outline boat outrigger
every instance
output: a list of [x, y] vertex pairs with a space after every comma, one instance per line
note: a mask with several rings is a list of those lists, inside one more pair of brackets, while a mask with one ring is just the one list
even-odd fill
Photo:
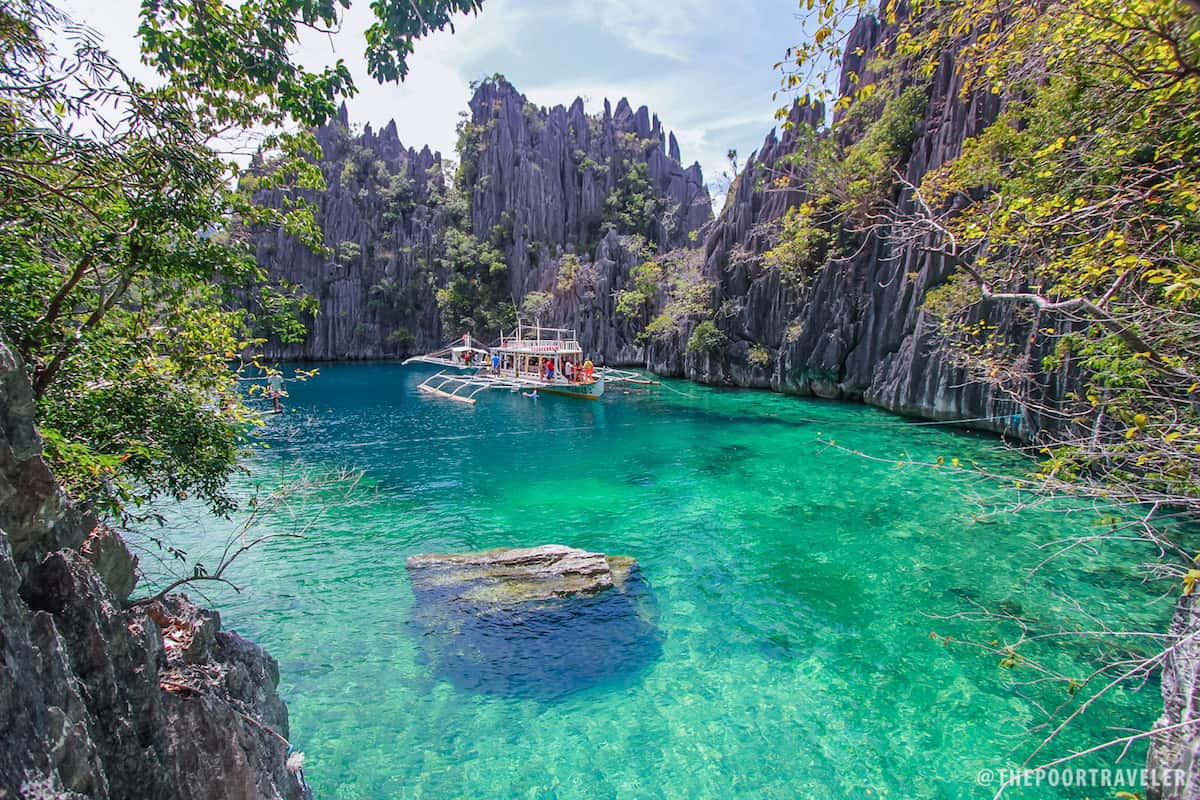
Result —
[[403, 364], [418, 363], [430, 364], [444, 368], [417, 386], [421, 391], [474, 405], [477, 394], [490, 389], [506, 389], [533, 394], [543, 392], [594, 400], [603, 396], [607, 384], [620, 383], [657, 384], [635, 372], [609, 369], [595, 369], [591, 361], [586, 359], [573, 331], [567, 329], [525, 325], [518, 320], [517, 328], [510, 334], [501, 333], [498, 344], [485, 349], [468, 334], [442, 350], [408, 359]]

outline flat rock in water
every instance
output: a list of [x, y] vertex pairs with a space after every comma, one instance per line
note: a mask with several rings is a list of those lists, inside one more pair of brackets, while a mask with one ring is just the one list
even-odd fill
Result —
[[458, 600], [482, 603], [515, 603], [594, 594], [613, 588], [624, 591], [631, 572], [638, 566], [632, 557], [614, 556], [553, 544], [529, 548], [505, 548], [468, 553], [425, 554], [409, 557], [406, 566], [416, 591], [438, 590]]
[[540, 547], [412, 556], [406, 563], [414, 594], [413, 629], [434, 675], [464, 690], [550, 699], [587, 687], [616, 680], [631, 679], [661, 655], [661, 635], [657, 628], [655, 602], [632, 557], [615, 557], [554, 544]]

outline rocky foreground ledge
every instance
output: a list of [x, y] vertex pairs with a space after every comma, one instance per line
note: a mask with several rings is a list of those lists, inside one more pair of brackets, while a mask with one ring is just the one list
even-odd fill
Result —
[[67, 504], [41, 456], [42, 446], [33, 428], [34, 402], [22, 368], [0, 341], [0, 798], [183, 800], [217, 798], [225, 800], [301, 800], [305, 791], [298, 773], [287, 769], [288, 711], [275, 691], [279, 676], [275, 660], [260, 647], [221, 627], [218, 614], [197, 607], [180, 594], [151, 605], [131, 607], [126, 600], [135, 586], [135, 560], [119, 537]]

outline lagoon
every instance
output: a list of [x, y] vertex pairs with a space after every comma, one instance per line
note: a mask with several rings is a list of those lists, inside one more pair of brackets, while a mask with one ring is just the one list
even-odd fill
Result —
[[[1019, 478], [1030, 466], [992, 438], [906, 421], [870, 408], [667, 381], [662, 387], [612, 391], [599, 402], [492, 392], [473, 408], [423, 395], [415, 387], [429, 371], [391, 364], [327, 365], [313, 381], [292, 385], [286, 414], [270, 417], [241, 488], [271, 485], [309, 471], [348, 466], [364, 471], [362, 503], [328, 508], [303, 540], [278, 540], [246, 556], [230, 573], [246, 590], [208, 593], [225, 623], [266, 647], [278, 659], [294, 744], [307, 754], [306, 773], [319, 798], [897, 798], [990, 798], [979, 771], [1014, 768], [1032, 748], [1043, 711], [1069, 699], [1062, 685], [1028, 685], [1032, 672], [1001, 667], [999, 656], [966, 643], [1004, 640], [1013, 626], [953, 616], [985, 607], [1018, 614], [1039, 629], [1088, 624], [1076, 603], [1113, 624], [1164, 630], [1171, 600], [1133, 574], [1137, 550], [1073, 551], [1034, 573], [1047, 543], [1087, 528], [1094, 514], [1032, 509], [1015, 514], [986, 512], [1016, 499], [1013, 484], [978, 480], [968, 464]], [[404, 563], [410, 554], [557, 543], [637, 558], [647, 590], [644, 617], [655, 634], [630, 640], [613, 669], [581, 670], [575, 643], [538, 648], [539, 686], [504, 679], [503, 664], [465, 676], [447, 667], [446, 644], [420, 625]], [[1047, 750], [1046, 758], [1113, 737], [1117, 728], [1147, 729], [1162, 706], [1156, 683], [1103, 700]], [[171, 514], [174, 539], [202, 562], [223, 545], [231, 524], [181, 507]], [[1067, 644], [1047, 656], [1062, 673], [1086, 675], [1086, 647]], [[1085, 789], [1042, 786], [1010, 790], [1013, 798], [1085, 797]], [[1087, 767], [1141, 767], [1145, 749], [1134, 748], [1118, 765], [1115, 752], [1089, 759]]]

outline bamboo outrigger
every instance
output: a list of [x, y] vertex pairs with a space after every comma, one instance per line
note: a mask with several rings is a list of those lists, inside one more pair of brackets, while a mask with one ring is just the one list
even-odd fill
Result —
[[508, 335], [502, 332], [497, 346], [483, 348], [467, 334], [446, 348], [432, 353], [407, 359], [403, 364], [418, 363], [430, 364], [445, 368], [418, 385], [421, 391], [473, 405], [477, 395], [488, 389], [505, 389], [533, 394], [543, 392], [594, 400], [603, 396], [607, 383], [657, 384], [631, 371], [594, 368], [591, 361], [586, 359], [573, 331], [561, 328], [545, 328], [540, 325], [528, 326], [518, 321], [517, 329]]

